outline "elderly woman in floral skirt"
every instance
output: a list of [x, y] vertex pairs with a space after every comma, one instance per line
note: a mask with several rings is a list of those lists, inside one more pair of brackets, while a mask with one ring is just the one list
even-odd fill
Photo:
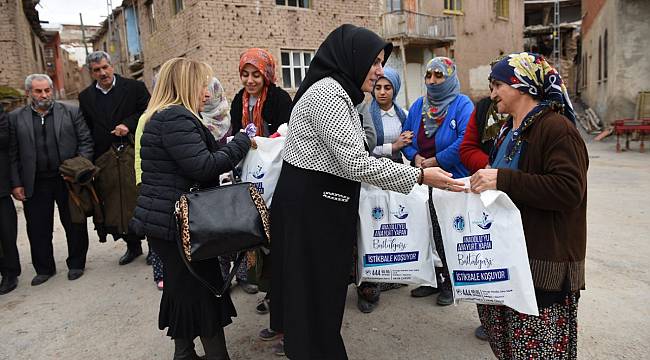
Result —
[[539, 313], [539, 317], [522, 314], [504, 306], [478, 305], [479, 317], [488, 335], [493, 352], [500, 359], [577, 359], [577, 311], [580, 292], [585, 286], [586, 218], [588, 156], [585, 144], [575, 126], [575, 115], [560, 74], [541, 56], [524, 52], [510, 55], [495, 64], [490, 75], [491, 97], [497, 104], [498, 112], [511, 114], [511, 118], [504, 124], [490, 156], [490, 169], [479, 169], [471, 178], [471, 190], [477, 193], [492, 189], [504, 191], [520, 209]]

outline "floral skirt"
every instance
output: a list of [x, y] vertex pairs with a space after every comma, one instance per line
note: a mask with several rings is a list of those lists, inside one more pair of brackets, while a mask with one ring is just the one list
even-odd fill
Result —
[[560, 303], [555, 303], [548, 307], [539, 308], [539, 316], [534, 316], [523, 314], [504, 306], [486, 305], [477, 305], [480, 320], [488, 335], [491, 348], [498, 359], [577, 359], [577, 321], [578, 299], [577, 293], [571, 293]]

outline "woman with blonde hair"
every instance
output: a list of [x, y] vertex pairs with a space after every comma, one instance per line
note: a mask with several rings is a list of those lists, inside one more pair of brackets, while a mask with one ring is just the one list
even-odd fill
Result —
[[[236, 315], [234, 306], [228, 293], [218, 299], [191, 275], [183, 263], [176, 245], [177, 237], [173, 216], [175, 203], [182, 193], [197, 185], [203, 187], [218, 186], [218, 175], [231, 170], [245, 156], [252, 143], [244, 133], [238, 133], [229, 144], [220, 147], [208, 129], [202, 124], [200, 114], [210, 97], [208, 86], [213, 73], [207, 64], [183, 58], [173, 58], [163, 65], [149, 105], [141, 120], [145, 125], [140, 139], [141, 185], [137, 205], [131, 226], [138, 234], [147, 236], [154, 250], [163, 261], [165, 284], [160, 305], [159, 329], [168, 328], [167, 335], [173, 338], [175, 343], [174, 360], [196, 359], [193, 340], [197, 336], [201, 338], [207, 359], [229, 359], [224, 336], [223, 327], [231, 323], [231, 317]], [[193, 263], [194, 270], [216, 287], [222, 287], [223, 280], [218, 268], [218, 259]]]

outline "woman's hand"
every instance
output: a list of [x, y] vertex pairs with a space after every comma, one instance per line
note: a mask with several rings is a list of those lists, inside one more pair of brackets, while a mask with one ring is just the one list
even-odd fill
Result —
[[424, 169], [423, 184], [440, 189], [456, 192], [466, 192], [467, 190], [463, 181], [456, 180], [452, 178], [452, 174], [445, 171], [438, 167], [433, 167]]
[[498, 169], [480, 169], [470, 177], [470, 187], [472, 192], [476, 193], [480, 193], [486, 190], [497, 190], [497, 181]]
[[250, 138], [251, 144], [251, 148], [253, 149], [257, 149], [257, 147], [258, 147], [256, 142], [255, 139], [256, 138]]
[[439, 165], [435, 157], [430, 157], [432, 158], [428, 158], [422, 161], [421, 166], [423, 168], [438, 167]]
[[396, 141], [392, 143], [392, 150], [394, 153], [411, 144], [412, 142], [413, 132], [411, 131], [405, 131], [400, 134], [400, 135]]
[[414, 158], [414, 163], [415, 167], [422, 168], [422, 162], [426, 159], [418, 154], [416, 154]]

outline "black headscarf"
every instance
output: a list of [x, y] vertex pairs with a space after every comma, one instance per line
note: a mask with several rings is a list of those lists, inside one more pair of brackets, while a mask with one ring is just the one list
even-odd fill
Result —
[[319, 48], [311, 62], [309, 69], [294, 98], [295, 105], [302, 95], [316, 82], [326, 77], [332, 77], [342, 86], [355, 105], [362, 103], [364, 96], [361, 87], [374, 61], [379, 53], [384, 49], [384, 65], [392, 51], [393, 45], [386, 42], [376, 34], [368, 29], [348, 24], [344, 24], [331, 32]]

